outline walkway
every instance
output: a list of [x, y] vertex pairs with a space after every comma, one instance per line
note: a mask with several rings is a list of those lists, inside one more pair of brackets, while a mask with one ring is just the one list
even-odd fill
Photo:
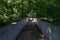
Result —
[[[17, 38], [17, 40], [43, 40], [41, 39], [46, 40], [44, 37], [41, 37], [42, 33], [40, 29], [38, 27], [35, 22], [30, 21], [29, 20], [23, 29], [20, 34]], [[44, 36], [44, 35], [43, 34], [43, 36]]]
[[[0, 40], [47, 40], [48, 39], [48, 40], [60, 40], [60, 27], [57, 26], [52, 24], [45, 21], [42, 21], [40, 19], [37, 18], [35, 18], [35, 22], [34, 21], [28, 21], [28, 18], [21, 21], [17, 22], [16, 23], [14, 22], [14, 23], [12, 23], [11, 25], [6, 26], [6, 28], [2, 28], [2, 29], [0, 29]], [[35, 23], [36, 22], [36, 23]], [[37, 25], [38, 25], [38, 26]], [[41, 30], [40, 30], [41, 29]], [[42, 32], [41, 31], [42, 31]], [[46, 36], [45, 36], [46, 35]]]

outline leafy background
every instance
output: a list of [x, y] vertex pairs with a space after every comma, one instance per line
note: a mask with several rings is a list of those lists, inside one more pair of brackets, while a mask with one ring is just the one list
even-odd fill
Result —
[[55, 24], [60, 25], [60, 0], [0, 0], [0, 25], [4, 25], [2, 24], [6, 25], [16, 21], [20, 20], [25, 17], [27, 17], [27, 13], [28, 14], [32, 15], [32, 17], [42, 18], [40, 19], [45, 20], [47, 21]]

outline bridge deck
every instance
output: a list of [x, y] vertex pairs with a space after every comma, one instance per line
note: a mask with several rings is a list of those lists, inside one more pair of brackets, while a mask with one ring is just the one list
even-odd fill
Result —
[[[39, 40], [42, 39], [42, 36], [44, 36], [44, 34], [46, 35], [47, 38], [48, 38], [48, 40], [59, 40], [60, 39], [60, 34], [59, 33], [60, 33], [60, 27], [57, 27], [56, 25], [54, 25], [45, 21], [41, 21], [40, 19], [37, 18], [35, 18], [35, 22], [32, 21], [28, 21], [28, 18], [24, 20], [17, 22], [13, 24], [13, 23], [11, 25], [6, 26], [6, 28], [2, 28], [2, 29], [0, 29], [0, 40]], [[41, 33], [41, 31], [45, 33]], [[41, 29], [40, 31], [39, 29]], [[36, 25], [36, 24], [38, 24]], [[45, 39], [43, 38], [45, 40]], [[36, 22], [36, 23], [35, 23]], [[38, 25], [38, 26], [37, 26]]]
[[[30, 21], [29, 20], [23, 29], [20, 34], [17, 38], [17, 40], [41, 40], [41, 36], [42, 32], [41, 31], [38, 27], [35, 22]], [[43, 40], [47, 40], [45, 39], [43, 38]]]

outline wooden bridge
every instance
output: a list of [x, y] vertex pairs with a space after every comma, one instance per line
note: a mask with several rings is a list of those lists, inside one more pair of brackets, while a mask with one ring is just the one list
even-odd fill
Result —
[[[32, 21], [29, 21], [29, 19], [27, 18], [22, 20], [22, 21], [19, 21], [19, 22], [14, 22], [14, 23], [11, 23], [11, 25], [8, 25], [6, 26], [7, 27], [1, 28], [1, 30], [0, 30], [0, 40], [59, 40], [59, 38], [60, 37], [59, 34], [57, 32], [59, 32], [59, 28], [56, 27], [56, 28], [54, 28], [56, 26], [52, 24], [47, 22], [49, 22], [41, 21], [40, 19], [37, 18], [33, 18], [33, 20]], [[57, 28], [57, 29], [56, 28]], [[58, 30], [57, 29], [58, 29]]]

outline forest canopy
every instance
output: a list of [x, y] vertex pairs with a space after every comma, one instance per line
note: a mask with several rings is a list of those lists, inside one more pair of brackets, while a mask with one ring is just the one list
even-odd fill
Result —
[[33, 17], [40, 18], [51, 22], [56, 24], [60, 25], [60, 0], [0, 0], [0, 23], [8, 24], [12, 22], [17, 21], [23, 18], [23, 17], [27, 17], [27, 14], [31, 14], [32, 16]]

